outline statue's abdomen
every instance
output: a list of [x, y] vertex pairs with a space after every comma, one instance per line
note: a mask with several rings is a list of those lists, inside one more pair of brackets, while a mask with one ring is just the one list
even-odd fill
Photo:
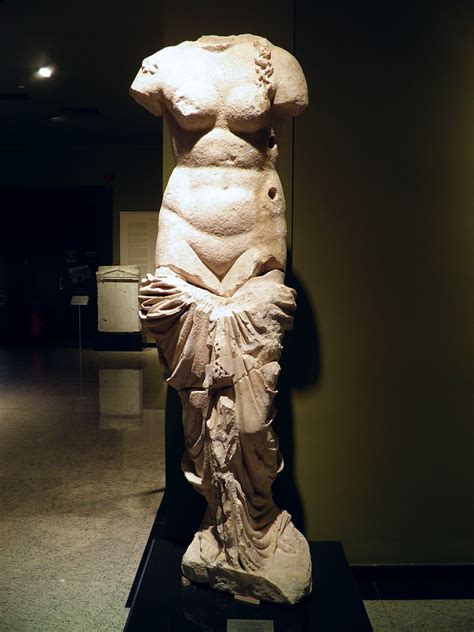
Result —
[[[177, 166], [173, 172], [164, 195], [159, 227], [167, 227], [168, 239], [173, 232], [176, 239], [184, 239], [208, 268], [220, 277], [228, 271], [237, 258], [250, 248], [264, 248], [268, 253], [268, 244], [274, 244], [275, 250], [279, 252], [285, 239], [284, 199], [278, 175], [273, 169], [262, 171], [222, 167], [191, 168]], [[167, 244], [160, 240], [159, 234], [157, 253], [160, 259], [160, 249], [167, 249]]]

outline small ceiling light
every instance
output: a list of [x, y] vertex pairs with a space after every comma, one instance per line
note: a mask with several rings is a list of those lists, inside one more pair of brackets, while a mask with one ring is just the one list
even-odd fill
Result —
[[48, 67], [40, 67], [38, 71], [37, 75], [43, 78], [49, 78], [52, 76], [53, 72], [52, 68]]
[[55, 115], [50, 118], [50, 121], [54, 123], [63, 123], [67, 121], [68, 120], [66, 116], [60, 115]]
[[17, 84], [17, 89], [25, 89], [25, 85], [20, 83], [21, 84]]

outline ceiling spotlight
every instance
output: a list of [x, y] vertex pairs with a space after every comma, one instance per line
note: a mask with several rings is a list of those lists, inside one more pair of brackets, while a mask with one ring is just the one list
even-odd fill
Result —
[[37, 73], [38, 75], [39, 76], [43, 78], [49, 78], [52, 76], [53, 72], [52, 68], [50, 67], [40, 67]]

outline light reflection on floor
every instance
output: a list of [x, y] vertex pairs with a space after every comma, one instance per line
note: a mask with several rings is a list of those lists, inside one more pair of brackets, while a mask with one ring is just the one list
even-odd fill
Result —
[[164, 484], [164, 387], [155, 349], [149, 349], [140, 353], [128, 353], [83, 351], [81, 364], [77, 350], [0, 351], [0, 629], [5, 632], [54, 631], [121, 631], [127, 614], [124, 604], [162, 495]]

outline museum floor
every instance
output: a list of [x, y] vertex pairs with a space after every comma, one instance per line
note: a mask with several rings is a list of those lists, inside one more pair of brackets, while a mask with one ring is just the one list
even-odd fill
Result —
[[[121, 632], [127, 613], [124, 605], [163, 492], [164, 480], [164, 390], [155, 352], [152, 348], [140, 353], [128, 353], [83, 351], [81, 358], [76, 350], [0, 350], [0, 631], [5, 632]], [[474, 601], [448, 600], [425, 601], [366, 601], [366, 608], [376, 631], [471, 631], [474, 627]]]

